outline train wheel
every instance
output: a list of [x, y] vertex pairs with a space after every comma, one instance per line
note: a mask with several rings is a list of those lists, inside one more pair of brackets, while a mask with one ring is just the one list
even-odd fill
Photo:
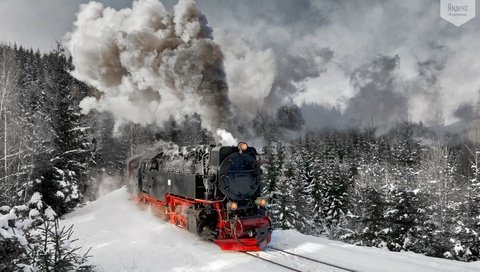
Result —
[[170, 217], [169, 214], [168, 208], [164, 206], [163, 205], [160, 209], [160, 211], [158, 217], [165, 221], [168, 221]]
[[142, 210], [147, 210], [147, 209], [149, 205], [149, 203], [147, 203], [145, 198], [141, 197], [140, 197], [138, 202], [136, 203], [137, 207], [141, 209]]
[[159, 218], [166, 221], [170, 218], [169, 217], [168, 208], [164, 205], [163, 204], [155, 203], [156, 204], [151, 204], [151, 210], [154, 215]]

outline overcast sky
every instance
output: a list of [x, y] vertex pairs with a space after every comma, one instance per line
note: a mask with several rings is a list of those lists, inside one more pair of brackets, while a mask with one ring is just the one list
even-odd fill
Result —
[[[86, 0], [0, 0], [0, 40], [4, 42], [14, 42], [29, 47], [38, 48], [42, 50], [48, 50], [54, 47], [56, 40], [61, 40], [67, 31], [71, 29], [77, 11], [80, 4], [90, 2]], [[102, 1], [108, 5], [117, 8], [125, 7], [131, 4], [132, 1], [126, 0], [112, 0], [108, 1]]]
[[[239, 93], [246, 88], [260, 88], [270, 93], [264, 103], [270, 108], [287, 103], [295, 103], [301, 106], [306, 102], [312, 102], [319, 106], [313, 112], [323, 114], [324, 119], [331, 123], [353, 122], [362, 123], [373, 121], [378, 124], [386, 124], [407, 116], [415, 121], [451, 123], [478, 115], [478, 93], [480, 89], [480, 20], [479, 16], [459, 27], [453, 25], [440, 18], [439, 0], [415, 0], [393, 1], [371, 0], [360, 1], [330, 0], [319, 1], [311, 0], [198, 0], [198, 5], [207, 18], [214, 31], [214, 38], [221, 46], [226, 57], [225, 66], [230, 87]], [[66, 32], [71, 30], [79, 4], [89, 2], [82, 0], [0, 0], [0, 40], [46, 50], [55, 46], [55, 40], [62, 40]], [[117, 9], [131, 6], [131, 0], [103, 0], [104, 5]], [[168, 10], [172, 8], [176, 0], [163, 1]], [[477, 15], [480, 10], [477, 4]]]

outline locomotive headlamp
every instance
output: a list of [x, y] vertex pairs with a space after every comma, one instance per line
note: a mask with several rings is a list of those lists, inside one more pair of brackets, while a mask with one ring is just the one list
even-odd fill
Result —
[[235, 210], [238, 208], [238, 204], [237, 203], [233, 201], [229, 201], [227, 204], [227, 208], [230, 210], [234, 211]]
[[267, 200], [265, 198], [259, 197], [255, 200], [255, 202], [258, 206], [263, 207], [267, 205]]
[[248, 146], [247, 143], [243, 142], [240, 142], [238, 145], [238, 149], [242, 152], [247, 150]]

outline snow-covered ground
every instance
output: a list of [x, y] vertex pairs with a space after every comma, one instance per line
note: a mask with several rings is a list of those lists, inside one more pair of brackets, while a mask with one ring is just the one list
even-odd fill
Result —
[[[223, 252], [213, 243], [201, 240], [185, 230], [180, 229], [155, 217], [147, 211], [142, 211], [129, 201], [125, 189], [119, 189], [69, 214], [62, 222], [67, 225], [75, 224], [74, 232], [80, 244], [91, 248], [92, 261], [100, 271], [137, 271], [141, 272], [158, 271], [289, 271], [274, 265], [244, 254], [235, 252]], [[480, 263], [464, 263], [428, 257], [408, 252], [396, 253], [380, 249], [355, 246], [322, 238], [303, 235], [295, 231], [274, 231], [272, 246], [362, 272], [380, 272], [397, 271], [401, 272], [480, 271]], [[297, 269], [308, 271], [342, 271], [337, 269], [305, 262], [296, 258], [283, 256], [280, 260], [296, 264]], [[262, 253], [275, 258], [276, 253], [267, 251]]]

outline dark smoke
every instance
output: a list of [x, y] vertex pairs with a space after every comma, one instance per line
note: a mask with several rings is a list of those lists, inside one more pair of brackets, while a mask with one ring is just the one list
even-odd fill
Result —
[[475, 112], [473, 105], [468, 103], [464, 103], [464, 104], [459, 105], [457, 109], [454, 112], [454, 116], [462, 120], [466, 121], [470, 121], [478, 117], [476, 113]]
[[81, 6], [72, 32], [67, 36], [67, 44], [72, 56], [75, 67], [74, 76], [98, 89], [102, 94], [101, 98], [89, 97], [82, 101], [81, 106], [85, 114], [92, 110], [111, 112], [115, 118], [117, 126], [130, 122], [145, 125], [154, 125], [161, 127], [172, 116], [181, 123], [185, 115], [200, 114], [203, 125], [209, 129], [230, 128], [231, 107], [223, 64], [223, 54], [218, 44], [213, 41], [212, 30], [203, 14], [198, 10], [193, 0], [180, 0], [174, 7], [172, 12], [167, 11], [158, 0], [133, 1], [132, 8], [117, 11], [94, 2]]
[[[174, 114], [179, 119], [194, 112], [201, 114], [203, 123], [224, 123], [211, 112], [230, 111], [235, 137], [262, 135], [267, 128], [278, 127], [278, 135], [289, 128], [280, 127], [277, 112], [283, 105], [295, 103], [301, 110], [305, 124], [301, 126], [292, 126], [298, 129], [342, 128], [351, 126], [366, 127], [374, 126], [383, 131], [406, 119], [428, 125], [443, 125], [470, 114], [461, 108], [456, 114], [457, 106], [476, 98], [480, 82], [477, 71], [480, 64], [476, 51], [480, 45], [478, 24], [465, 24], [460, 32], [438, 17], [438, 3], [432, 0], [425, 2], [403, 2], [368, 0], [359, 2], [330, 0], [324, 1], [299, 0], [255, 1], [211, 0], [198, 3], [215, 31], [215, 43], [221, 47], [223, 57], [209, 63], [215, 67], [221, 67], [220, 59], [226, 69], [209, 69], [210, 73], [202, 73], [221, 95], [213, 97], [206, 96], [196, 97], [200, 106], [196, 108], [181, 100], [173, 106], [152, 115], [164, 119], [162, 113]], [[138, 118], [136, 112], [127, 116], [122, 115], [126, 107], [117, 110], [120, 121], [155, 123], [155, 120], [145, 120]], [[170, 100], [168, 95], [157, 98], [151, 94], [156, 88], [148, 88], [149, 99], [137, 98], [132, 100], [142, 102], [142, 109], [150, 109], [147, 101]], [[180, 59], [177, 64], [165, 65], [178, 73], [184, 72]], [[206, 18], [193, 11], [193, 19], [206, 26]], [[166, 0], [168, 9], [177, 4], [177, 0]], [[182, 85], [172, 84], [176, 89], [193, 85], [188, 82]], [[100, 105], [96, 110], [109, 110], [110, 105]], [[194, 86], [205, 86], [193, 76]], [[211, 99], [210, 109], [203, 108]], [[143, 110], [138, 112], [138, 116], [146, 116]], [[198, 65], [194, 64], [187, 69], [197, 69]], [[138, 35], [138, 40], [145, 41], [145, 37]], [[117, 62], [108, 62], [108, 65], [115, 66]], [[224, 74], [229, 86], [224, 85]], [[173, 92], [172, 97], [178, 96], [179, 92]], [[188, 97], [191, 92], [180, 94]], [[210, 33], [201, 37], [211, 37]]]
[[354, 88], [358, 90], [358, 94], [349, 100], [345, 115], [352, 120], [355, 125], [361, 127], [366, 127], [370, 126], [377, 127], [388, 127], [406, 118], [408, 99], [399, 91], [394, 73], [400, 64], [400, 59], [398, 55], [392, 57], [379, 55], [371, 62], [357, 69], [352, 75], [351, 82]]

